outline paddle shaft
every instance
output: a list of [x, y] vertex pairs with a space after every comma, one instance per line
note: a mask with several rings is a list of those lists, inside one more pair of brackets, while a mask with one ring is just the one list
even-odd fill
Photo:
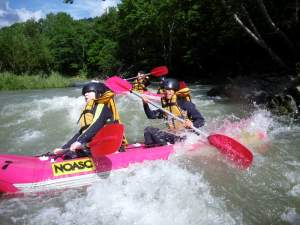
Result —
[[[144, 76], [153, 75], [153, 76], [158, 77], [168, 74], [168, 68], [165, 66], [160, 66], [158, 67], [157, 67], [153, 69], [152, 69], [150, 73], [143, 74]], [[134, 79], [138, 77], [139, 76], [134, 76], [136, 77], [133, 77], [125, 79], [126, 81]]]
[[[235, 140], [225, 135], [217, 134], [208, 135], [204, 132], [193, 126], [191, 128], [196, 132], [206, 137], [211, 145], [216, 147], [222, 154], [226, 155], [229, 159], [233, 160], [236, 164], [240, 166], [240, 165], [244, 168], [248, 168], [251, 164], [253, 160], [253, 155], [250, 150]], [[132, 85], [128, 82], [116, 76], [107, 79], [105, 84], [117, 93], [130, 92], [138, 97], [143, 99], [142, 95], [136, 92], [132, 91]], [[149, 100], [148, 99], [148, 103], [157, 108], [168, 115], [181, 122], [185, 122], [185, 120], [174, 115], [168, 111], [162, 108]]]
[[[131, 80], [136, 79], [138, 76], [134, 76], [136, 77], [132, 77], [124, 80], [130, 81], [128, 80]], [[151, 75], [151, 73], [146, 73], [148, 74], [142, 74], [145, 76]]]
[[[185, 122], [185, 120], [179, 117], [164, 109], [158, 105], [153, 102], [149, 100], [148, 99], [148, 103], [153, 106], [161, 110], [165, 113], [169, 115], [175, 119], [183, 123]], [[208, 137], [208, 135], [204, 132], [197, 128], [192, 125], [191, 128], [196, 132], [206, 137]], [[132, 91], [129, 91], [133, 94], [141, 98], [142, 100], [143, 98], [144, 97], [140, 94], [136, 92]]]

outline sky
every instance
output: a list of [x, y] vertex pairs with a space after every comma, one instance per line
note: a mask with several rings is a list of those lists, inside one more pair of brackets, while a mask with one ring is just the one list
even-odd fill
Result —
[[63, 0], [0, 0], [0, 27], [8, 26], [14, 23], [19, 22], [23, 22], [29, 19], [33, 19], [37, 20], [41, 18], [44, 18], [47, 14], [52, 13], [65, 12], [71, 15], [75, 19], [89, 18], [98, 16], [104, 13], [107, 7], [115, 6], [122, 0], [108, 0], [104, 1], [100, 0], [74, 0], [74, 4], [67, 4], [63, 3]]

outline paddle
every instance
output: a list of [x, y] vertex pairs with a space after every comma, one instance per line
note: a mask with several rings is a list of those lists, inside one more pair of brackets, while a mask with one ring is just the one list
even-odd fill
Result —
[[[150, 73], [144, 74], [145, 76], [150, 75], [152, 75], [156, 77], [164, 76], [164, 75], [168, 74], [168, 68], [165, 66], [160, 66], [158, 67], [157, 67], [153, 69], [152, 69]], [[124, 80], [130, 81], [128, 80], [132, 80], [138, 77], [139, 76], [134, 76], [136, 77], [132, 77]]]
[[121, 124], [108, 124], [103, 127], [93, 138], [91, 142], [89, 143], [89, 147], [91, 150], [92, 157], [96, 158], [104, 155], [111, 154], [117, 151], [120, 147], [122, 143], [124, 132], [124, 126]]
[[[197, 128], [193, 126], [191, 128], [196, 132], [208, 138], [209, 143], [214, 146], [223, 154], [228, 158], [236, 163], [240, 167], [245, 169], [249, 167], [253, 160], [253, 155], [250, 150], [249, 150], [244, 146], [235, 140], [225, 135], [219, 134], [213, 134], [209, 135]], [[132, 91], [132, 85], [128, 82], [116, 76], [106, 79], [105, 83], [110, 89], [117, 93], [127, 92], [129, 91], [133, 94], [141, 98], [143, 98], [141, 94]], [[148, 103], [161, 110], [174, 118], [179, 121], [184, 122], [183, 119], [176, 116], [170, 112], [157, 105], [149, 100], [148, 99]]]
[[[89, 143], [88, 147], [90, 150], [93, 158], [101, 157], [102, 156], [116, 152], [120, 147], [122, 143], [124, 132], [124, 126], [121, 124], [108, 124], [101, 128], [98, 132], [93, 138], [91, 142]], [[69, 147], [68, 149], [64, 149], [60, 152], [55, 155], [62, 155], [69, 151], [70, 151]]]

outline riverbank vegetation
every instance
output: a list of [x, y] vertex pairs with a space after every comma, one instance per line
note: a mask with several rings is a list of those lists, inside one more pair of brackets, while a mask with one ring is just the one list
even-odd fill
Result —
[[80, 20], [75, 20], [69, 15], [65, 13], [49, 14], [44, 18], [38, 21], [30, 20], [23, 23], [19, 23], [0, 29], [0, 71], [6, 71], [18, 74], [48, 73], [55, 71], [68, 76], [75, 76], [81, 71], [85, 71], [92, 77], [100, 75], [110, 75], [126, 71], [135, 72], [141, 69], [147, 70], [160, 65], [167, 65], [173, 76], [196, 80], [216, 80], [242, 73], [252, 73], [285, 72], [294, 73], [299, 54], [299, 35], [298, 1], [291, 1], [253, 0], [249, 1], [231, 0], [193, 0], [187, 1], [169, 0], [151, 1], [123, 0], [117, 7], [108, 9], [106, 13], [99, 17]]
[[[22, 75], [17, 75], [7, 72], [3, 72], [1, 73], [0, 74], [0, 90], [11, 90], [30, 89], [34, 89], [55, 88], [59, 88], [68, 87], [72, 85], [78, 78], [67, 78], [57, 73], [52, 72], [48, 75], [43, 74], [31, 75], [24, 74]], [[84, 78], [79, 78], [82, 79]]]
[[[55, 71], [67, 78], [76, 77], [80, 74], [85, 74], [87, 78], [101, 78], [122, 73], [125, 77], [135, 75], [138, 70], [149, 71], [156, 66], [165, 65], [169, 67], [169, 76], [181, 79], [187, 82], [198, 81], [219, 84], [230, 83], [230, 87], [225, 89], [235, 96], [241, 96], [237, 88], [231, 88], [238, 85], [240, 90], [249, 90], [249, 85], [242, 80], [252, 81], [253, 87], [253, 93], [263, 93], [263, 103], [272, 95], [279, 94], [288, 95], [287, 87], [293, 91], [300, 83], [297, 77], [296, 66], [300, 62], [299, 15], [299, 0], [245, 0], [191, 0], [187, 1], [175, 0], [144, 1], [134, 0], [122, 0], [117, 7], [107, 9], [106, 13], [99, 17], [76, 20], [66, 13], [49, 14], [44, 18], [38, 21], [30, 20], [0, 29], [0, 72], [8, 72], [18, 76], [3, 76], [3, 89], [29, 87], [35, 83], [47, 83], [46, 80], [31, 83], [30, 79], [53, 79], [52, 83], [58, 86], [65, 83], [57, 80], [64, 78], [51, 78], [51, 72]], [[265, 86], [275, 87], [270, 94]], [[22, 79], [28, 80], [27, 84], [20, 84]], [[32, 77], [22, 74], [40, 74]]]

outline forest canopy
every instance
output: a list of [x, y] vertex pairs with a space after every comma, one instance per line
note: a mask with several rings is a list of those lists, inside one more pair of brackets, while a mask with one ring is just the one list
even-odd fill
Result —
[[44, 18], [38, 21], [30, 20], [0, 29], [0, 72], [9, 71], [17, 74], [30, 73], [40, 73], [47, 74], [56, 71], [68, 76], [74, 76], [86, 71], [91, 77], [99, 74], [107, 76], [118, 73], [135, 72], [140, 69], [147, 70], [160, 65], [167, 65], [174, 76], [198, 79], [222, 78], [224, 76], [233, 76], [237, 74], [247, 73], [286, 72], [295, 74], [299, 59], [299, 0], [280, 0], [276, 1], [268, 0], [175, 0], [123, 0], [117, 7], [108, 9], [101, 17], [76, 20], [66, 13], [49, 14]]

